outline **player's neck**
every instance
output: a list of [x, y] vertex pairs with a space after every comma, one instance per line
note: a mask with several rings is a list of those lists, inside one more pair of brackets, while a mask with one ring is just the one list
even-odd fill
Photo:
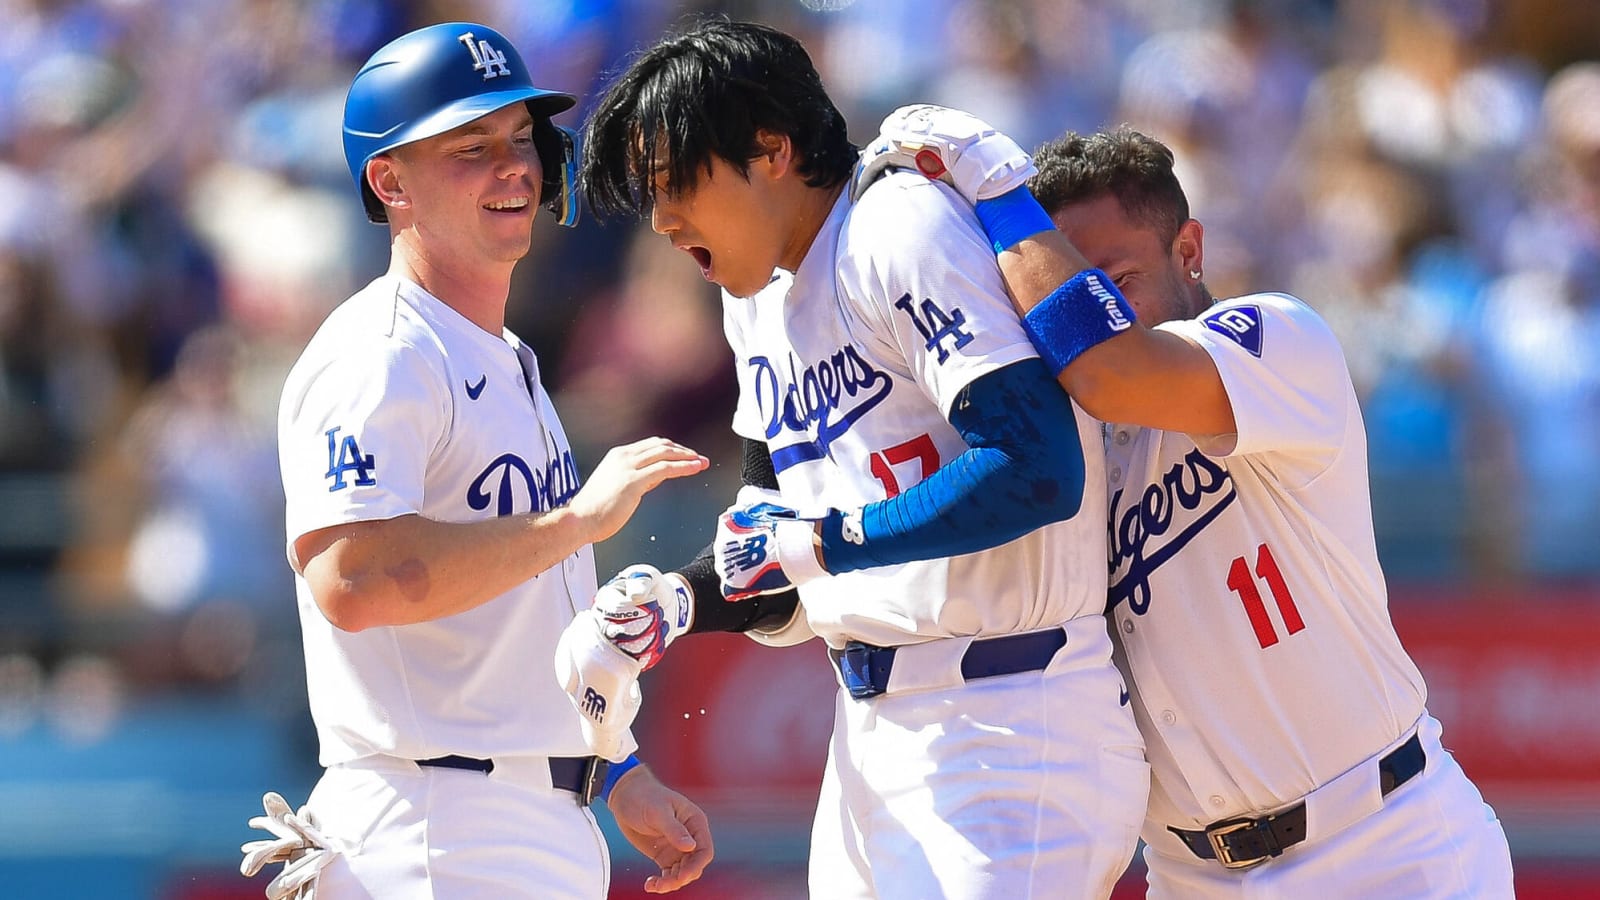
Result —
[[780, 260], [780, 267], [795, 272], [806, 256], [844, 188], [842, 184], [831, 188], [804, 188], [797, 202], [793, 220], [795, 224]]
[[433, 255], [419, 252], [407, 242], [397, 240], [393, 245], [389, 274], [410, 280], [490, 334], [499, 337], [503, 330], [514, 262], [496, 265], [482, 264], [476, 266], [452, 265], [450, 260], [439, 260]]

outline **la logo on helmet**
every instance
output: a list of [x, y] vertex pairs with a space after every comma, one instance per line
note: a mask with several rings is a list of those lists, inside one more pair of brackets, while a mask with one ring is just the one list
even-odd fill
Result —
[[472, 55], [474, 62], [473, 70], [483, 72], [483, 80], [489, 80], [502, 75], [510, 75], [511, 71], [506, 64], [505, 53], [497, 51], [485, 40], [474, 42], [472, 33], [468, 32], [459, 36], [458, 40], [462, 42]]

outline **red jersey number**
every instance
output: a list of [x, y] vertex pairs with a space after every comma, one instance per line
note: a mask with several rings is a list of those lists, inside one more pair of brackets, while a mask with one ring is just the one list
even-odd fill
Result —
[[[1227, 585], [1240, 596], [1259, 644], [1264, 649], [1278, 643], [1279, 638], [1245, 557], [1238, 557], [1231, 563]], [[1258, 547], [1254, 574], [1267, 583], [1288, 635], [1293, 635], [1306, 627], [1269, 547], [1263, 543]]]

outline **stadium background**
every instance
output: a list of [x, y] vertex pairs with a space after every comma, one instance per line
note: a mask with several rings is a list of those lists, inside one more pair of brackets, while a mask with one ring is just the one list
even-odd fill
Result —
[[[1220, 296], [1253, 288], [1290, 290], [1320, 309], [1342, 337], [1370, 428], [1374, 505], [1397, 625], [1427, 676], [1446, 738], [1506, 821], [1524, 898], [1600, 896], [1600, 266], [1600, 4], [1539, 0], [753, 0], [721, 3], [642, 0], [0, 0], [0, 893], [16, 898], [259, 898], [234, 867], [265, 787], [301, 802], [317, 775], [283, 535], [272, 417], [285, 370], [325, 311], [385, 266], [384, 232], [363, 222], [339, 152], [338, 113], [353, 69], [385, 39], [417, 25], [460, 18], [490, 22], [515, 40], [541, 85], [589, 95], [623, 56], [687, 14], [713, 10], [768, 22], [803, 36], [860, 143], [893, 106], [927, 100], [972, 109], [1030, 146], [1061, 131], [1129, 121], [1174, 145], [1196, 215], [1208, 226], [1207, 281]], [[653, 493], [625, 533], [599, 548], [601, 576], [633, 560], [679, 563], [703, 544], [738, 475], [729, 421], [734, 391], [713, 291], [662, 241], [630, 223], [589, 222], [570, 232], [543, 226], [514, 286], [510, 324], [537, 348], [586, 472], [607, 446], [662, 432], [707, 453], [717, 466], [704, 478]], [[816, 647], [761, 652], [744, 638], [715, 636], [684, 645], [646, 683], [645, 756], [712, 813], [719, 859], [689, 897], [801, 898], [808, 816], [824, 751], [831, 676]], [[637, 895], [643, 859], [619, 843], [615, 897]], [[1119, 893], [1137, 897], [1137, 869]]]

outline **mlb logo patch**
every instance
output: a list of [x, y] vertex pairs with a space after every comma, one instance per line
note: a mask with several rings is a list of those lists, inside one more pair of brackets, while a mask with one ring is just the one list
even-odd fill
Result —
[[1261, 323], [1262, 316], [1258, 306], [1251, 305], [1225, 309], [1206, 316], [1203, 321], [1206, 327], [1231, 339], [1259, 358], [1261, 354], [1263, 331]]

